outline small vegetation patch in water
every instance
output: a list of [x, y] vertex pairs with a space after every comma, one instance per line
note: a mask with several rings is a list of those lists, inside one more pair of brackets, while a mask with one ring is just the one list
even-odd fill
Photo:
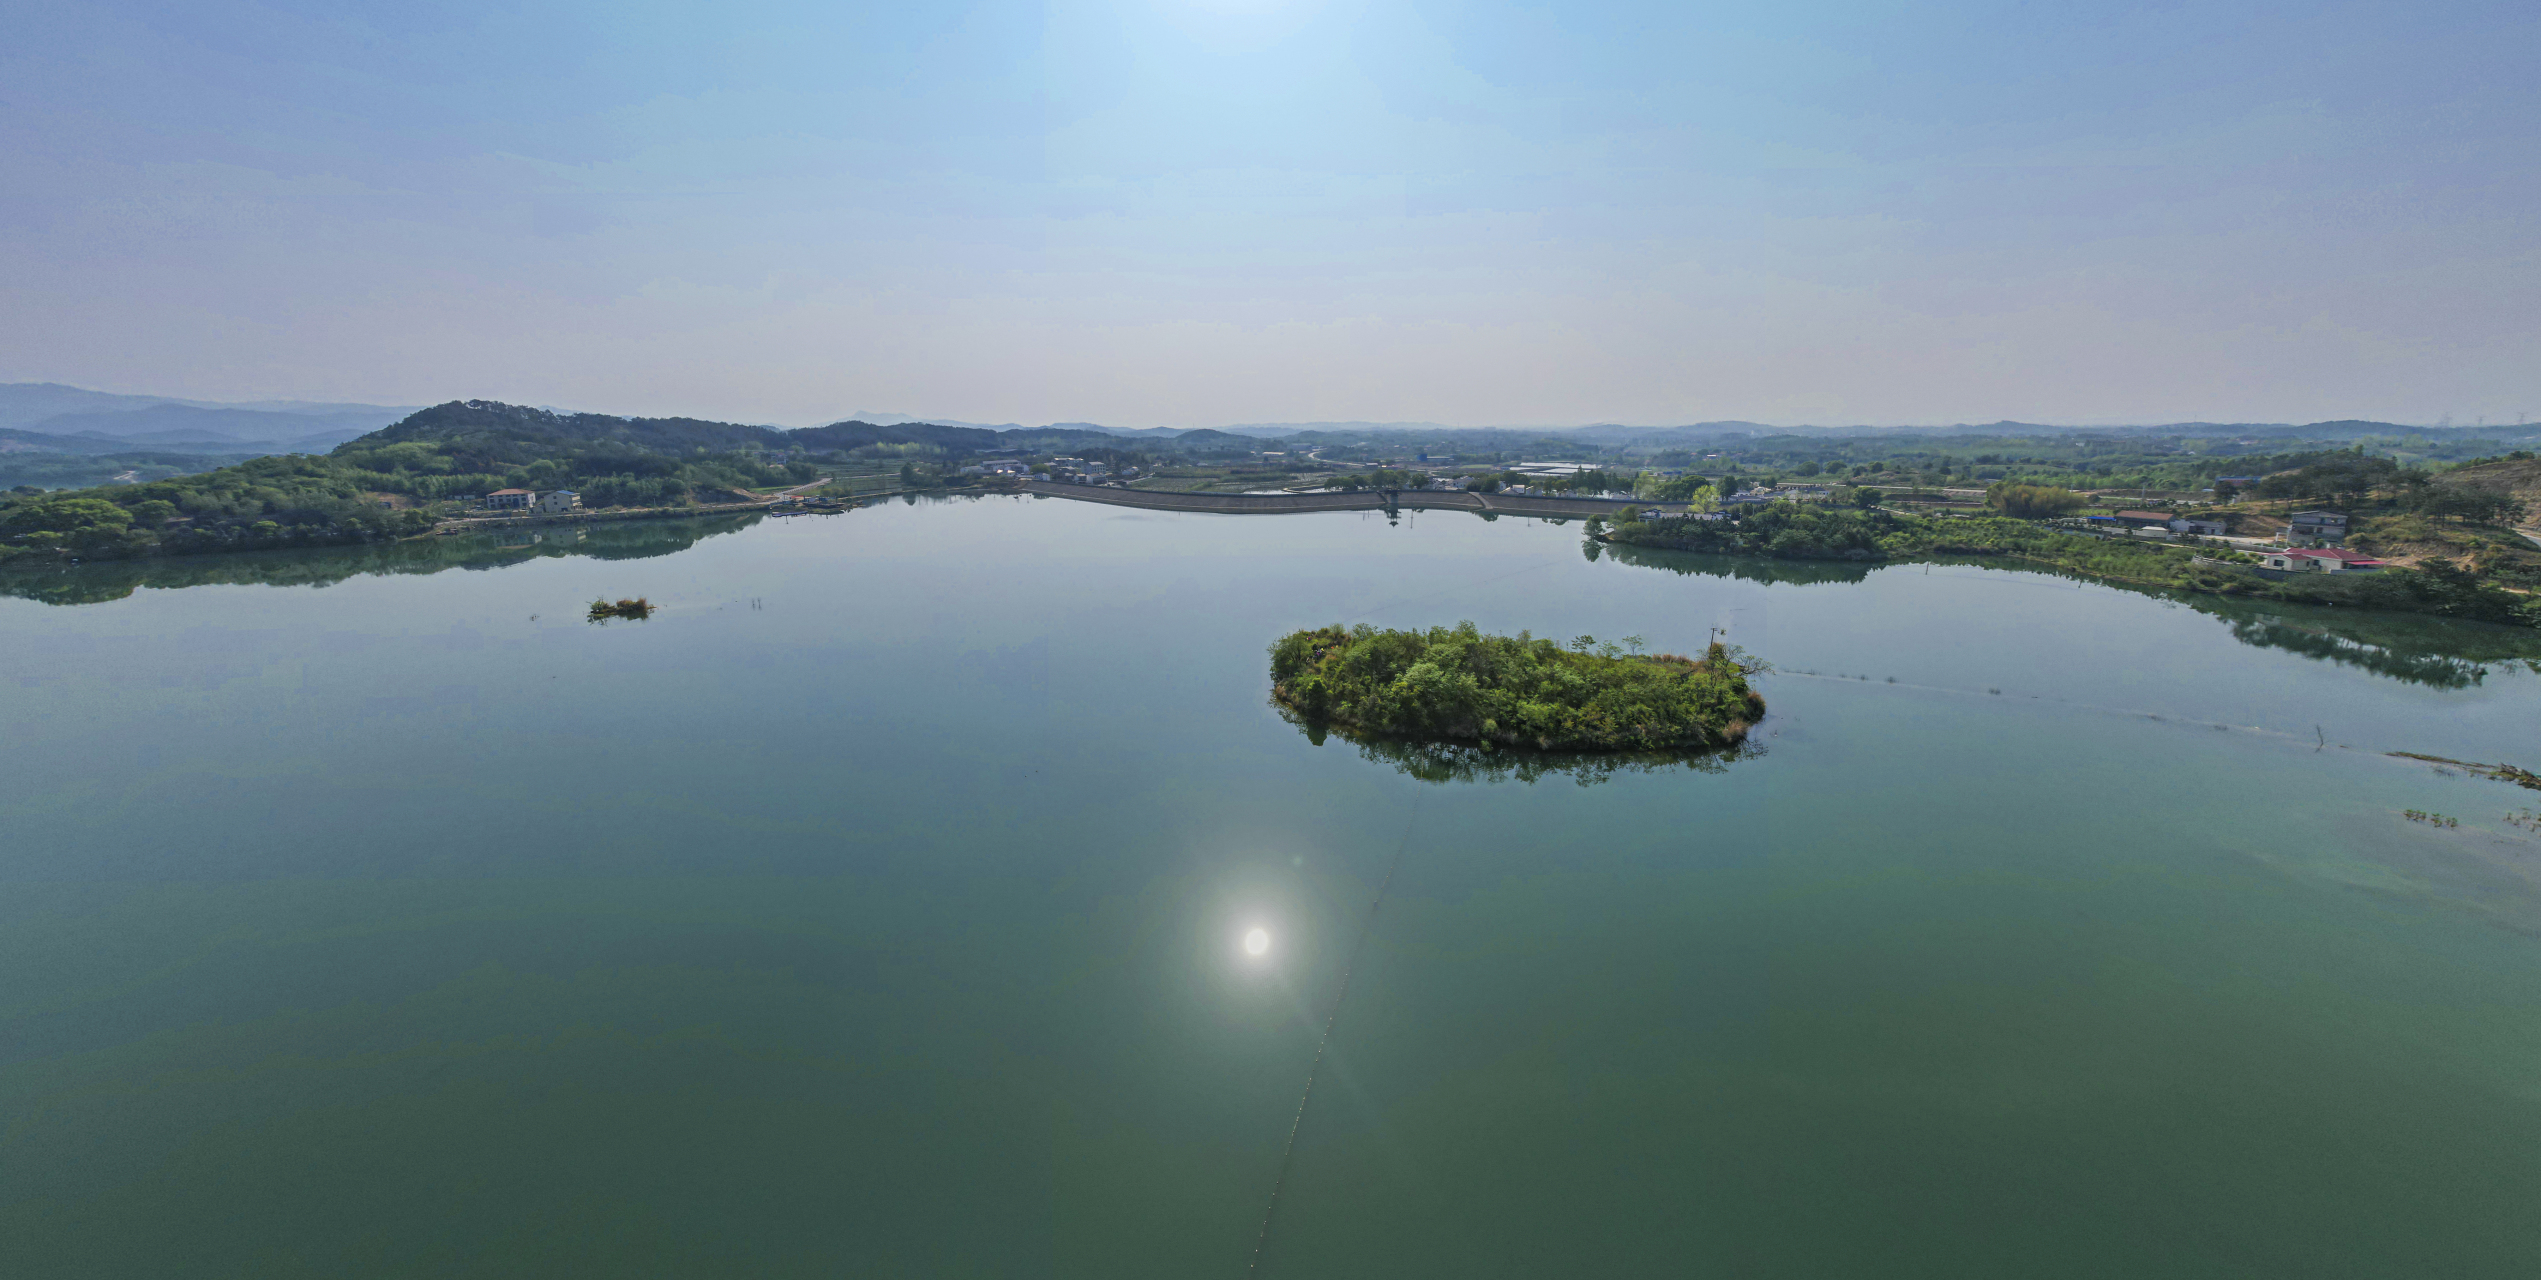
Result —
[[2395, 751], [2387, 754], [2395, 757], [2419, 760], [2438, 766], [2438, 773], [2443, 772], [2442, 766], [2452, 766], [2481, 777], [2507, 782], [2531, 790], [2541, 791], [2541, 775], [2515, 765], [2506, 763], [2492, 764], [2460, 761], [2448, 758], [2407, 751]]
[[1272, 645], [1273, 700], [1314, 731], [1329, 726], [1355, 736], [1553, 751], [1663, 751], [1735, 746], [1764, 714], [1764, 703], [1745, 678], [1761, 666], [1715, 641], [1701, 658], [1639, 653], [1637, 637], [1618, 647], [1582, 635], [1567, 648], [1522, 632], [1515, 637], [1484, 635], [1470, 621], [1425, 631], [1330, 627], [1294, 632]]
[[648, 618], [654, 608], [646, 597], [638, 597], [611, 602], [604, 599], [592, 601], [588, 613], [588, 620], [597, 623], [619, 618], [641, 620]]

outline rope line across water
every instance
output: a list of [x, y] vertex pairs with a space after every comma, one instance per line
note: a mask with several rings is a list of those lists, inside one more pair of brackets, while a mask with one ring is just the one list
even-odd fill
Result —
[[1348, 992], [1352, 971], [1373, 925], [1378, 910], [1394, 878], [1416, 826], [1422, 793], [1416, 793], [1401, 841], [1372, 900], [1345, 963], [1336, 995], [1329, 1013], [1281, 1157], [1279, 1168], [1247, 1271], [1248, 1278], [1258, 1272], [1293, 1159], [1294, 1148], [1334, 1027]]

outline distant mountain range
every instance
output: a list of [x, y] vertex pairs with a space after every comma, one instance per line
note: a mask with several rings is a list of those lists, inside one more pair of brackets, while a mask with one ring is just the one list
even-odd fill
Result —
[[8, 447], [94, 454], [123, 449], [228, 456], [249, 456], [295, 452], [318, 453], [409, 416], [414, 407], [284, 401], [225, 404], [161, 397], [104, 393], [53, 383], [0, 384], [0, 428]]
[[[1164, 444], [1181, 451], [1235, 448], [1257, 440], [1300, 438], [1309, 445], [1369, 437], [1391, 437], [1404, 448], [1430, 442], [1484, 449], [1512, 448], [1548, 435], [1585, 444], [1677, 446], [1741, 437], [1833, 438], [1893, 435], [2053, 435], [2085, 432], [2116, 435], [2293, 437], [2326, 440], [2397, 434], [2428, 434], [2447, 430], [2364, 420], [2311, 423], [2180, 423], [2092, 427], [2001, 421], [1988, 424], [1788, 426], [1722, 419], [1663, 427], [1614, 424], [1454, 427], [1433, 422], [1348, 420], [1238, 423], [1214, 428], [1122, 428], [1075, 420], [1036, 426], [982, 423], [869, 411], [823, 426], [790, 430], [688, 419], [633, 419], [468, 401], [437, 406], [443, 417], [468, 417], [453, 406], [487, 405], [501, 414], [545, 414], [549, 422], [711, 425], [719, 446], [789, 443], [824, 449], [893, 442], [929, 443], [971, 451], [1005, 448], [1084, 448], [1129, 443]], [[228, 459], [284, 453], [324, 453], [342, 444], [408, 421], [424, 411], [412, 406], [292, 401], [225, 403], [101, 392], [51, 383], [0, 384], [0, 452], [49, 451], [93, 456], [140, 452]], [[2532, 438], [2541, 427], [2449, 428], [2511, 441]]]
[[1779, 425], [1743, 420], [1715, 420], [1673, 425], [1579, 424], [1515, 424], [1463, 427], [1424, 421], [1312, 421], [1236, 423], [1210, 428], [1122, 428], [1087, 422], [1054, 423], [1044, 428], [1023, 428], [1015, 424], [982, 424], [861, 411], [858, 420], [878, 425], [927, 424], [1006, 432], [1028, 430], [1088, 432], [1135, 439], [1177, 439], [1199, 431], [1249, 438], [1388, 436], [1396, 437], [1533, 439], [1549, 435], [1587, 443], [1618, 444], [1679, 438], [1687, 442], [1733, 437], [1999, 436], [2048, 436], [2070, 434], [2212, 437], [2287, 437], [2321, 440], [2397, 434], [2472, 434], [2522, 440], [2541, 432], [2541, 425], [2427, 426], [2368, 420], [2342, 420], [2307, 423], [2236, 423], [2192, 422], [2081, 426], [2003, 420], [1985, 424], [1853, 425]]

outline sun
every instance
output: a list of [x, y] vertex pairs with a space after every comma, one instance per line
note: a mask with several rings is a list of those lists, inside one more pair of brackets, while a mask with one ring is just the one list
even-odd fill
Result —
[[1258, 957], [1267, 953], [1271, 940], [1267, 930], [1256, 927], [1249, 930], [1243, 937], [1242, 944], [1247, 955]]

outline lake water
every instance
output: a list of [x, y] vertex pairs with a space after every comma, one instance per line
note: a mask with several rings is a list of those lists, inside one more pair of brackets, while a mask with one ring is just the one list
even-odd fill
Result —
[[[2509, 820], [2541, 795], [2382, 752], [2541, 764], [2541, 637], [2383, 616], [2237, 611], [1977, 565], [1842, 569], [1585, 551], [1578, 527], [1454, 514], [1207, 517], [1003, 498], [887, 505], [833, 518], [606, 527], [507, 550], [475, 544], [81, 568], [0, 598], [0, 1250], [9, 1276], [1242, 1276], [1359, 1276], [2524, 1276], [2541, 1243], [2541, 839]], [[1336, 621], [1426, 626], [1457, 621], [1697, 649], [1713, 626], [1777, 666], [1757, 750], [1698, 769], [1427, 783], [1336, 738], [1317, 744], [1266, 705], [1266, 646], [1287, 629]], [[644, 594], [664, 608], [647, 622], [585, 623], [589, 599]], [[1345, 966], [1351, 975], [1302, 1124], [1298, 1107]]]

